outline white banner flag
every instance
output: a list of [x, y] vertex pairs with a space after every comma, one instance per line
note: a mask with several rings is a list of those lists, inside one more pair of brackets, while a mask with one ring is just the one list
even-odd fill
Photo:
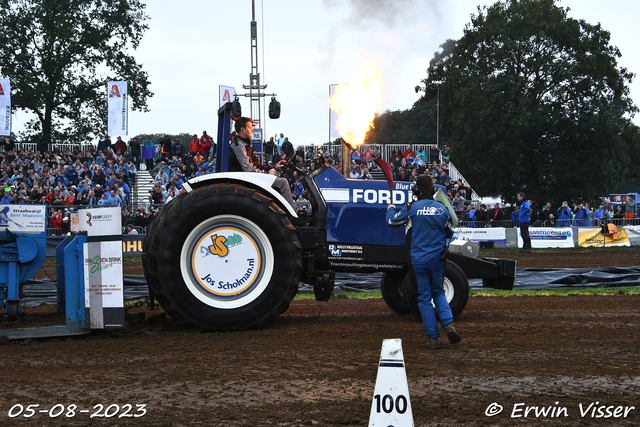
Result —
[[[336, 139], [340, 138], [339, 130], [338, 132], [336, 125], [338, 117], [337, 113], [330, 108], [330, 134], [329, 136], [332, 141]], [[331, 84], [329, 87], [330, 95], [330, 99], [334, 95], [336, 87], [339, 85], [337, 84]]]
[[[555, 228], [543, 227], [530, 227], [529, 230], [532, 248], [571, 248], [575, 247], [573, 235], [573, 229], [570, 227], [559, 227]], [[518, 228], [518, 247], [523, 248], [523, 240], [521, 234], [520, 228]]]
[[235, 88], [233, 87], [220, 85], [219, 88], [220, 102], [219, 107], [222, 107], [225, 103], [229, 102], [233, 102], [236, 92]]
[[506, 244], [506, 229], [501, 227], [491, 228], [478, 228], [460, 227], [457, 238], [459, 239], [470, 240], [477, 243], [482, 242], [488, 242], [492, 241], [497, 244]]
[[5, 136], [10, 136], [11, 132], [11, 90], [10, 83], [8, 79], [0, 79], [0, 135]]
[[108, 99], [108, 135], [113, 136], [126, 136], [128, 133], [128, 104], [127, 81], [112, 81], [108, 83], [107, 91]]

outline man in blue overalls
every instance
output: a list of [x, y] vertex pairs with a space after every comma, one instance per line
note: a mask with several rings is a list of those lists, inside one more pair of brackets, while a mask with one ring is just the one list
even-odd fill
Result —
[[[461, 339], [454, 326], [452, 313], [446, 298], [443, 286], [444, 260], [440, 258], [446, 248], [446, 239], [453, 235], [453, 230], [446, 224], [452, 222], [451, 216], [447, 208], [441, 203], [433, 200], [434, 186], [431, 177], [427, 175], [422, 175], [417, 178], [413, 191], [418, 200], [398, 210], [392, 203], [388, 207], [385, 220], [389, 225], [396, 226], [411, 223], [411, 245], [410, 250], [411, 260], [416, 276], [419, 294], [418, 299], [419, 306], [426, 333], [429, 339], [429, 347], [433, 349], [440, 348], [439, 337], [440, 333], [435, 315], [436, 311], [451, 344], [459, 343]], [[432, 298], [435, 305], [435, 311], [431, 302]]]

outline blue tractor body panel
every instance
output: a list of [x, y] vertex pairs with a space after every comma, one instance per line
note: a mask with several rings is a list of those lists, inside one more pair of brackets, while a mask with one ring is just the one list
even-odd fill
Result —
[[313, 178], [327, 206], [326, 228], [327, 242], [391, 246], [406, 246], [405, 231], [404, 227], [390, 227], [384, 222], [388, 204], [393, 202], [396, 206], [401, 207], [412, 200], [411, 189], [414, 183], [406, 182], [394, 182], [393, 197], [386, 181], [374, 180], [362, 180], [348, 179], [332, 168], [327, 168]]

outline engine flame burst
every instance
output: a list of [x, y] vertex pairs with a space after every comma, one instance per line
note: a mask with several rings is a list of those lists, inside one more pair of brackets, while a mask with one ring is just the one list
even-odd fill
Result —
[[352, 80], [347, 84], [338, 85], [330, 101], [331, 109], [337, 113], [338, 117], [336, 127], [342, 138], [351, 148], [355, 148], [363, 144], [367, 133], [373, 126], [376, 111], [382, 106], [381, 81], [381, 74], [375, 62], [367, 62], [362, 68], [358, 70]]

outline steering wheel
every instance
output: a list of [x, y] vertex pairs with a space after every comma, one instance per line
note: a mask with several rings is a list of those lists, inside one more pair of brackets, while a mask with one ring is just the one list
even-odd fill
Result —
[[286, 161], [284, 165], [277, 171], [276, 172], [276, 176], [282, 176], [286, 174], [291, 169], [297, 170], [299, 173], [303, 173], [295, 164], [296, 153], [295, 151], [285, 159]]

